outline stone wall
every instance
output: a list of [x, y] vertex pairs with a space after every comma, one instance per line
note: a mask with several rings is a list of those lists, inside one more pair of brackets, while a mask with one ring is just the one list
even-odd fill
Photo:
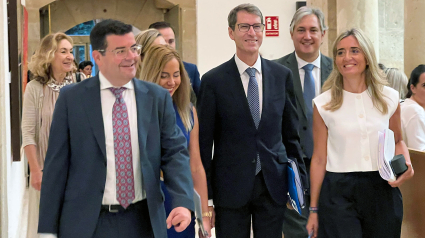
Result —
[[404, 72], [404, 0], [379, 0], [379, 55], [380, 63], [382, 63], [387, 67], [397, 68]]

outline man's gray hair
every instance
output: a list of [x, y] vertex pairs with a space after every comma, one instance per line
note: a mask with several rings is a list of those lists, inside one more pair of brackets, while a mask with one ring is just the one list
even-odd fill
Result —
[[232, 30], [235, 30], [235, 25], [237, 21], [237, 13], [240, 11], [246, 11], [247, 13], [254, 14], [260, 17], [261, 21], [262, 24], [263, 22], [263, 16], [259, 8], [254, 5], [249, 3], [244, 3], [246, 4], [241, 4], [237, 6], [231, 10], [228, 16], [228, 26], [231, 27]]
[[303, 17], [310, 15], [314, 15], [317, 17], [320, 24], [321, 33], [323, 34], [325, 30], [329, 29], [328, 28], [325, 24], [325, 18], [323, 13], [320, 9], [314, 8], [312, 8], [304, 6], [304, 7], [299, 8], [294, 15], [291, 21], [290, 28], [290, 33], [293, 33], [294, 31], [295, 26], [300, 22]]

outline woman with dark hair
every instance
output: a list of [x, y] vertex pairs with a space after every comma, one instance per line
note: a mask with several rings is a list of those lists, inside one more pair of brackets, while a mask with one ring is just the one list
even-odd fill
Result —
[[408, 92], [405, 100], [401, 105], [401, 118], [402, 126], [403, 138], [409, 148], [416, 149], [416, 150], [425, 151], [425, 65], [421, 64], [414, 69], [411, 74], [407, 88]]
[[73, 42], [71, 38], [63, 33], [51, 33], [43, 38], [29, 64], [29, 69], [32, 73], [32, 80], [28, 83], [24, 94], [22, 120], [22, 128], [23, 148], [29, 164], [30, 170], [29, 204], [27, 237], [38, 237], [37, 233], [40, 193], [42, 178], [44, 161], [47, 150], [50, 127], [57, 98], [62, 87], [75, 82], [75, 78], [72, 73], [76, 70], [74, 65], [73, 48]]
[[[328, 238], [340, 238], [344, 237], [359, 238], [399, 238], [401, 233], [403, 206], [399, 186], [414, 175], [408, 151], [401, 134], [399, 98], [399, 92], [389, 87], [378, 66], [373, 45], [369, 39], [359, 30], [354, 28], [340, 34], [333, 45], [334, 65], [333, 70], [323, 87], [323, 93], [314, 99], [313, 125], [314, 147], [310, 170], [311, 192], [310, 213], [307, 226], [308, 231], [313, 237]], [[406, 159], [407, 171], [392, 182], [388, 182], [381, 178], [378, 169], [378, 132], [388, 128], [394, 132], [395, 150], [396, 154], [403, 154]]]

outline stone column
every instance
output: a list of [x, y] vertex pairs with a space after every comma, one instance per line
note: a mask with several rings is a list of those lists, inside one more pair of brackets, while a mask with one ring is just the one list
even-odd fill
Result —
[[0, 237], [8, 237], [8, 220], [7, 197], [7, 172], [8, 162], [10, 162], [10, 157], [7, 156], [8, 145], [7, 138], [9, 136], [7, 118], [10, 116], [7, 103], [9, 102], [6, 95], [8, 95], [6, 85], [8, 85], [8, 70], [9, 66], [8, 59], [8, 41], [7, 6], [6, 1], [0, 1], [0, 33], [3, 37], [0, 37], [0, 62], [2, 62], [0, 65]]
[[320, 48], [321, 52], [322, 53], [327, 56], [332, 58], [332, 49], [333, 43], [337, 36], [337, 26], [336, 5], [336, 1], [338, 0], [308, 0], [307, 2], [307, 6], [320, 9], [324, 14], [325, 16], [325, 23], [328, 27], [328, 29], [323, 40], [323, 44]]
[[425, 49], [424, 45], [425, 33], [425, 23], [423, 19], [425, 11], [425, 1], [421, 0], [405, 0], [404, 3], [405, 12], [404, 13], [404, 70], [407, 76], [410, 77], [411, 72], [414, 68], [420, 64], [425, 64]]
[[[355, 27], [361, 29], [372, 42], [374, 46], [378, 62], [379, 62], [379, 19], [378, 0], [336, 0], [337, 24], [337, 36], [342, 32], [351, 28]], [[417, 0], [418, 2], [423, 0]], [[406, 0], [407, 2], [410, 0]]]

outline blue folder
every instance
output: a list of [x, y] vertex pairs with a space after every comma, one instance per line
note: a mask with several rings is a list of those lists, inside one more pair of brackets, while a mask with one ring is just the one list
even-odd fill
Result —
[[304, 190], [301, 181], [299, 170], [297, 165], [293, 160], [289, 159], [288, 158], [289, 163], [287, 167], [288, 180], [288, 200], [291, 206], [300, 214], [301, 214], [301, 209], [305, 207]]

